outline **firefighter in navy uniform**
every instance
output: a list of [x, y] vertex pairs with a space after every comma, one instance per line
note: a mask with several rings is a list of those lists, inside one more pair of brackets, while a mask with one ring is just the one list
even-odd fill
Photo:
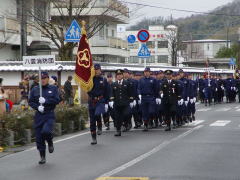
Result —
[[116, 71], [116, 81], [112, 84], [111, 89], [109, 106], [114, 109], [114, 113], [116, 129], [117, 132], [116, 132], [115, 136], [121, 136], [121, 128], [123, 124], [127, 124], [128, 123], [128, 119], [130, 112], [130, 108], [133, 108], [134, 105], [133, 102], [134, 99], [132, 91], [132, 87], [129, 82], [129, 81], [123, 79], [123, 70], [120, 70], [120, 69]]
[[178, 82], [172, 79], [173, 70], [166, 70], [165, 72], [166, 78], [163, 82], [160, 89], [160, 97], [162, 97], [162, 101], [164, 108], [165, 118], [167, 126], [165, 130], [166, 131], [171, 131], [171, 121], [175, 121], [177, 108], [177, 104], [181, 99], [181, 95], [180, 90], [178, 84]]
[[46, 146], [45, 141], [48, 143], [48, 147], [49, 153], [53, 153], [54, 149], [53, 142], [53, 131], [55, 120], [55, 115], [54, 110], [56, 106], [60, 101], [59, 92], [57, 87], [53, 85], [49, 85], [49, 76], [47, 72], [43, 72], [41, 73], [42, 89], [42, 97], [40, 97], [40, 90], [39, 86], [35, 86], [31, 91], [29, 100], [29, 104], [35, 111], [36, 109], [36, 113], [34, 117], [34, 129], [35, 127], [36, 140], [37, 148], [40, 153], [41, 161], [40, 159], [39, 164], [45, 164], [46, 162]]
[[138, 87], [139, 100], [139, 104], [141, 104], [142, 116], [144, 123], [144, 131], [148, 131], [149, 127], [149, 123], [154, 116], [156, 112], [156, 103], [157, 105], [161, 104], [161, 100], [158, 93], [157, 82], [155, 78], [150, 77], [150, 73], [151, 71], [149, 67], [146, 67], [144, 71], [144, 77], [139, 80]]
[[[114, 118], [114, 113], [113, 109], [109, 108], [108, 107], [108, 111], [103, 114], [104, 126], [105, 124], [106, 130], [110, 130], [110, 116], [113, 120]], [[113, 82], [113, 78], [111, 73], [110, 73], [108, 74], [107, 75], [107, 81], [110, 87], [111, 87], [111, 85]]]
[[[95, 64], [94, 67], [95, 71], [95, 75], [93, 79], [93, 85], [94, 83], [92, 90], [88, 92], [89, 98], [88, 104], [89, 106], [90, 125], [90, 129], [92, 138], [92, 140], [91, 144], [93, 145], [97, 144], [97, 134], [100, 135], [102, 134], [102, 124], [101, 115], [106, 113], [107, 111], [108, 113], [108, 103], [109, 99], [110, 87], [107, 81], [107, 79], [102, 76], [101, 67], [99, 64]], [[96, 124], [97, 123], [98, 130], [96, 133]]]

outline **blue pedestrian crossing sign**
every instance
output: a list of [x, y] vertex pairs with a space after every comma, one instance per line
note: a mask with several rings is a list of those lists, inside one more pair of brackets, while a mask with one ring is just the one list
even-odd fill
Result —
[[236, 59], [235, 58], [231, 58], [229, 63], [230, 67], [232, 65], [236, 65]]
[[79, 42], [81, 37], [81, 29], [77, 21], [75, 20], [73, 20], [71, 24], [71, 25], [67, 31], [65, 35], [65, 41], [68, 42]]
[[149, 50], [146, 45], [147, 44], [142, 44], [141, 48], [140, 48], [138, 53], [138, 57], [143, 58], [147, 58], [151, 56], [151, 54]]

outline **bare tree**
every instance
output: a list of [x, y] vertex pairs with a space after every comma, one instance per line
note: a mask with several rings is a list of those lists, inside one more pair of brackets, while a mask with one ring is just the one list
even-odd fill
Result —
[[[123, 4], [116, 0], [107, 1], [101, 8], [97, 8], [98, 10], [97, 14], [93, 16], [90, 14], [97, 13], [95, 7], [100, 6], [99, 1], [97, 0], [38, 0], [34, 7], [29, 8], [27, 12], [31, 18], [30, 25], [39, 30], [42, 34], [48, 38], [55, 44], [58, 49], [59, 57], [60, 60], [73, 60], [73, 50], [77, 45], [77, 43], [70, 43], [64, 41], [64, 37], [65, 33], [73, 20], [75, 19], [80, 23], [83, 19], [87, 24], [86, 29], [87, 33], [87, 37], [90, 38], [103, 28], [103, 27], [114, 19], [129, 15], [128, 9]], [[43, 10], [48, 8], [48, 11]]]
[[172, 25], [168, 26], [167, 25], [168, 32], [166, 36], [168, 40], [169, 45], [168, 50], [170, 54], [171, 58], [171, 65], [173, 66], [177, 66], [178, 64], [178, 53], [181, 47], [181, 42], [179, 30], [176, 26]]

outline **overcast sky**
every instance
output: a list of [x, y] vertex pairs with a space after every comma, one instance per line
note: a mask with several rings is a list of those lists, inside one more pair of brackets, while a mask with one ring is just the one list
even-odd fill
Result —
[[[129, 2], [148, 4], [155, 6], [160, 6], [169, 8], [182, 9], [190, 10], [195, 11], [207, 12], [221, 6], [233, 1], [234, 0], [125, 0]], [[188, 13], [175, 11], [159, 9], [158, 8], [144, 7], [135, 6], [136, 9], [136, 7], [139, 9], [137, 15], [133, 16], [130, 21], [130, 24], [135, 23], [140, 20], [141, 20], [142, 17], [150, 17], [163, 16], [167, 17], [171, 15], [172, 14], [174, 18], [176, 18], [189, 16], [193, 13]]]

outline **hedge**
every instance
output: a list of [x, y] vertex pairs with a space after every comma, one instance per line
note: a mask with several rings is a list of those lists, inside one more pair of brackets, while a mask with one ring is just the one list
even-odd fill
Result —
[[[24, 111], [19, 108], [15, 108], [11, 113], [6, 113], [2, 116], [0, 118], [0, 146], [6, 146], [6, 140], [9, 135], [9, 130], [13, 131], [14, 133], [14, 140], [15, 144], [21, 144], [19, 145], [25, 144], [25, 131], [26, 129], [30, 129], [32, 133], [32, 141], [35, 141], [34, 140], [33, 117], [35, 112], [32, 110], [28, 110]], [[74, 132], [82, 130], [86, 128], [86, 122], [88, 118], [88, 112], [86, 107], [82, 106], [75, 106], [71, 107], [64, 105], [60, 105], [55, 109], [56, 119], [56, 123], [61, 123], [62, 125], [62, 130], [63, 134], [64, 134], [68, 133], [70, 129], [69, 127], [70, 121], [73, 121], [74, 125]], [[4, 124], [4, 127], [2, 127], [2, 124]]]

